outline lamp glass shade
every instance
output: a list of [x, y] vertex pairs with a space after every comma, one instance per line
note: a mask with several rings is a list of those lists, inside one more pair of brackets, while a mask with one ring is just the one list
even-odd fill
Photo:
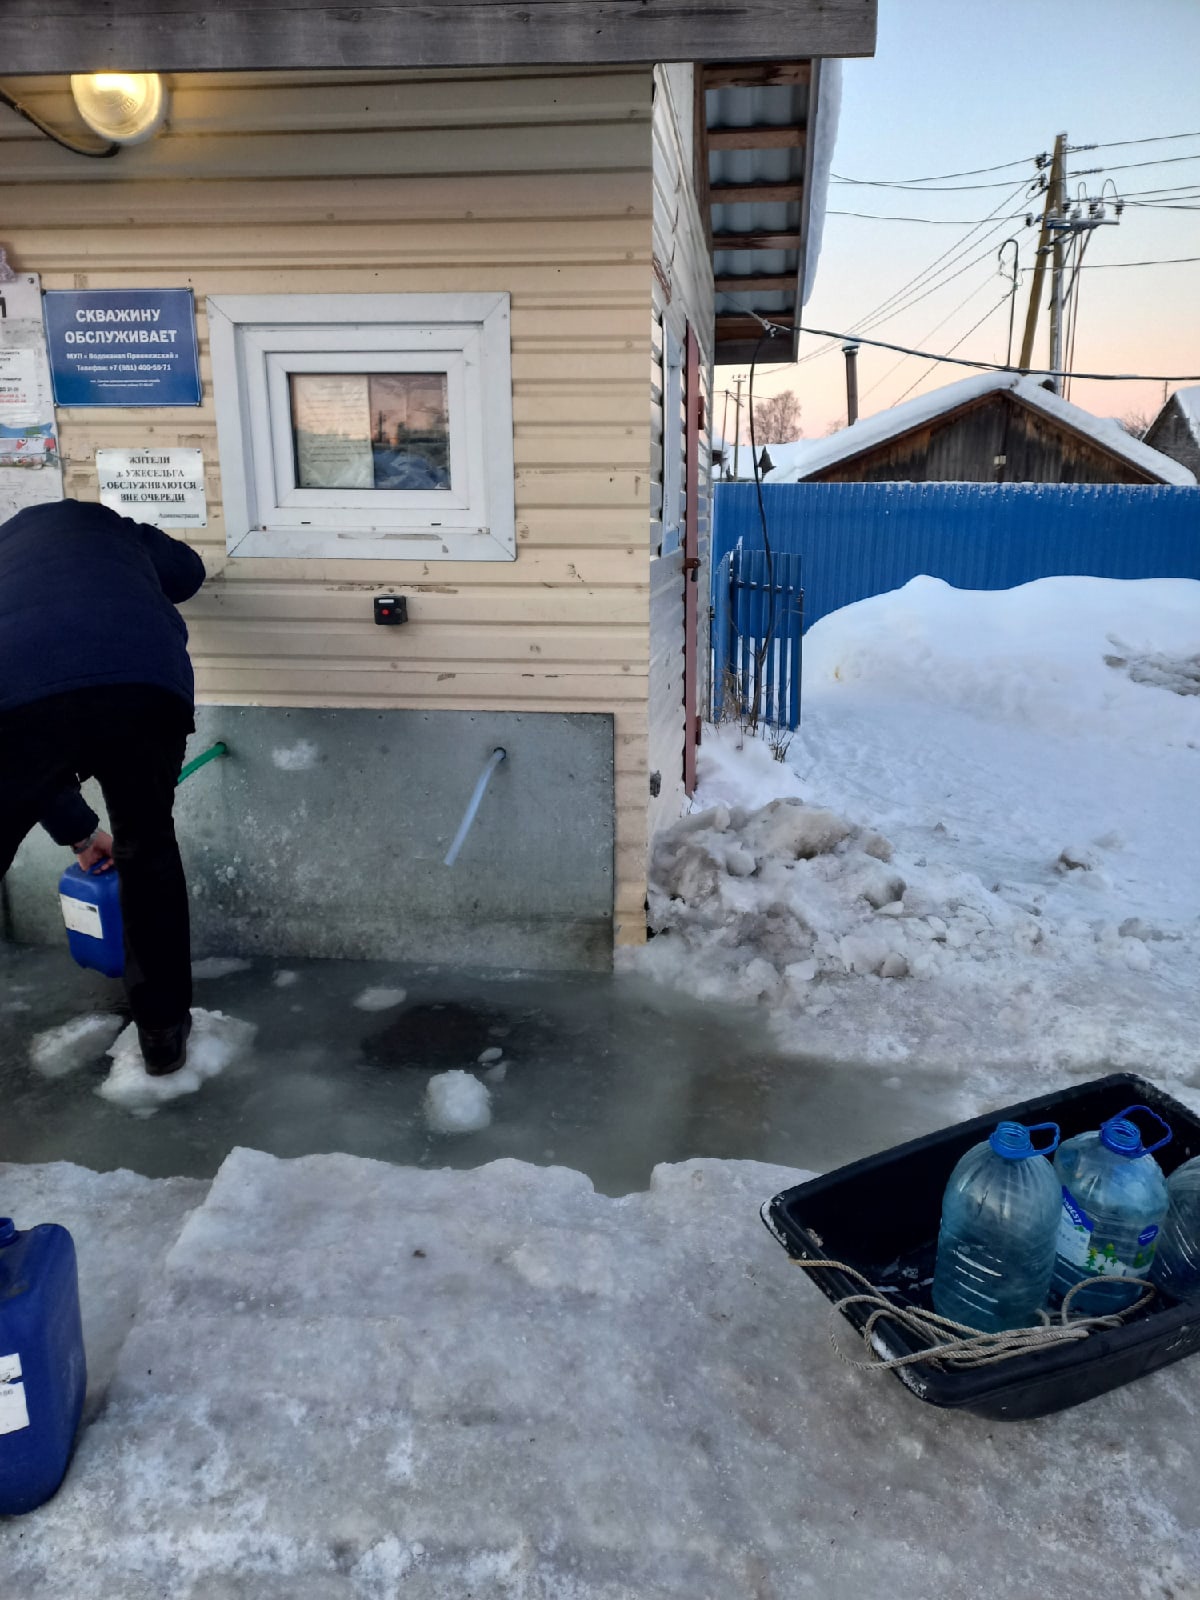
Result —
[[108, 141], [125, 144], [137, 143], [152, 137], [164, 124], [168, 107], [168, 92], [161, 76], [154, 73], [97, 73], [71, 75], [71, 92], [80, 115], [92, 131]]

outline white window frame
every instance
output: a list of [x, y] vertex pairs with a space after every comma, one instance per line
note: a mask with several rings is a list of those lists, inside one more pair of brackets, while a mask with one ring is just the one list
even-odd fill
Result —
[[[512, 561], [516, 558], [509, 295], [503, 293], [472, 294], [216, 295], [207, 301], [227, 549], [234, 557]], [[307, 489], [296, 484], [289, 374], [319, 372], [438, 372], [446, 374], [450, 436], [450, 488], [446, 490]]]

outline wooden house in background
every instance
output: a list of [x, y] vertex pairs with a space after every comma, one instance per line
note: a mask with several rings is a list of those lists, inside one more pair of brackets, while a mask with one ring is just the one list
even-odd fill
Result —
[[1169, 397], [1142, 437], [1145, 444], [1176, 461], [1200, 478], [1200, 386], [1193, 386], [1177, 391]]
[[1048, 390], [1035, 378], [1009, 374], [981, 374], [954, 382], [860, 421], [823, 439], [769, 447], [774, 469], [768, 476], [770, 482], [956, 482], [1080, 484], [1195, 484], [1189, 469], [1127, 433], [1117, 422], [1097, 417]]

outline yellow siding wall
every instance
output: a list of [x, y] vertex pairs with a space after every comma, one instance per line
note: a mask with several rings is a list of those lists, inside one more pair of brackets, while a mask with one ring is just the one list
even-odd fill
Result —
[[[59, 416], [68, 495], [95, 498], [95, 449], [152, 444], [202, 447], [207, 462], [209, 528], [192, 536], [214, 579], [188, 608], [201, 699], [218, 703], [612, 712], [617, 732], [617, 941], [644, 938], [650, 507], [647, 360], [651, 304], [651, 69], [406, 78], [359, 73], [194, 76], [174, 80], [169, 131], [106, 162], [68, 154], [0, 106], [0, 240], [19, 269], [42, 273], [43, 288], [189, 286], [195, 290], [205, 394], [200, 410], [64, 410]], [[515, 563], [226, 560], [204, 300], [207, 293], [507, 291], [511, 294], [518, 558]], [[66, 79], [26, 79], [5, 84], [53, 126], [79, 133]], [[370, 592], [395, 586], [410, 595], [410, 625], [396, 633], [371, 626]]]

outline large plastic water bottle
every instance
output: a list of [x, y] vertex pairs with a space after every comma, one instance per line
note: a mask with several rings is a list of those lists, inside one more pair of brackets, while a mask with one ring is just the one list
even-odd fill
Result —
[[1168, 1181], [1169, 1209], [1158, 1240], [1158, 1246], [1151, 1275], [1157, 1286], [1178, 1300], [1200, 1298], [1200, 1156], [1177, 1168]]
[[0, 1218], [0, 1516], [28, 1512], [50, 1498], [61, 1484], [69, 1462], [86, 1390], [86, 1367], [80, 1317], [75, 1250], [70, 1233], [53, 1223], [19, 1231], [11, 1220]]
[[[1101, 1315], [1124, 1309], [1145, 1291], [1139, 1286], [1122, 1280], [1148, 1277], [1161, 1227], [1168, 1209], [1167, 1182], [1152, 1154], [1172, 1138], [1171, 1128], [1149, 1107], [1134, 1105], [1105, 1122], [1099, 1130], [1079, 1135], [1060, 1145], [1053, 1167], [1061, 1185], [1062, 1208], [1052, 1289], [1059, 1300], [1077, 1283], [1094, 1279], [1094, 1286], [1081, 1290], [1071, 1298], [1069, 1314]], [[1138, 1111], [1153, 1119], [1162, 1128], [1162, 1137], [1149, 1146], [1143, 1144], [1141, 1132], [1130, 1117]]]
[[[956, 1165], [945, 1190], [932, 1294], [935, 1309], [940, 1315], [988, 1333], [1032, 1325], [1046, 1300], [1055, 1258], [1055, 1245], [1061, 1202], [1059, 1187], [1046, 1156], [1056, 1149], [1059, 1129], [1052, 1122], [1028, 1127], [1016, 1122], [1001, 1122], [987, 1140], [971, 1148]], [[1050, 1142], [1036, 1148], [1030, 1135], [1050, 1131]]]

